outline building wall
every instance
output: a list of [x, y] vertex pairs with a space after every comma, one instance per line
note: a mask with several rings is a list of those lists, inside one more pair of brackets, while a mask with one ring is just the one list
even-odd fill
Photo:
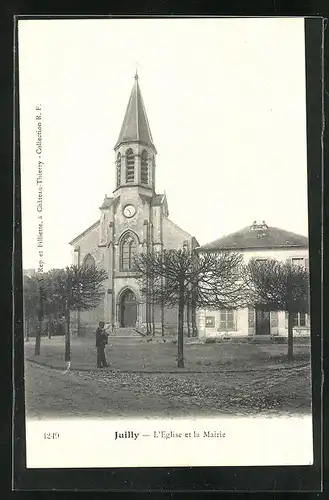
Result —
[[[253, 258], [266, 258], [271, 259], [271, 258], [283, 261], [288, 260], [294, 258], [301, 258], [308, 259], [308, 248], [283, 248], [281, 249], [255, 249], [245, 250], [241, 252], [244, 257], [244, 262], [247, 263]], [[239, 252], [239, 250], [236, 251]]]
[[[85, 258], [90, 254], [95, 260], [96, 265], [107, 269], [107, 253], [103, 247], [99, 247], [100, 231], [100, 223], [96, 226], [78, 240], [75, 243], [73, 251], [73, 263], [77, 265], [82, 264]], [[105, 309], [104, 304], [107, 299], [107, 290], [110, 282], [107, 279], [104, 283], [104, 298], [97, 308], [87, 311], [71, 311], [71, 330], [73, 334], [77, 334], [79, 329], [80, 335], [89, 335], [94, 333], [98, 325], [99, 321], [103, 321], [105, 317], [104, 313]]]
[[[221, 337], [225, 338], [234, 337], [246, 337], [255, 335], [255, 310], [246, 308], [234, 311], [234, 328], [230, 330], [222, 329], [220, 325], [220, 311], [200, 310], [197, 315], [198, 329], [200, 337]], [[272, 258], [283, 261], [287, 260], [289, 261], [294, 258], [303, 258], [306, 266], [308, 267], [308, 250], [301, 248], [289, 248], [285, 249], [254, 249], [241, 251], [244, 258], [244, 263], [248, 263], [251, 258]], [[283, 312], [270, 311], [270, 334], [274, 336], [282, 336], [284, 337], [288, 335], [288, 321], [287, 314]], [[310, 331], [310, 318], [306, 314], [306, 327], [294, 327], [294, 336], [302, 336], [309, 335]]]
[[182, 248], [185, 242], [190, 246], [191, 244], [192, 237], [187, 233], [180, 228], [174, 223], [169, 219], [165, 217], [163, 220], [163, 243], [165, 249], [178, 249]]

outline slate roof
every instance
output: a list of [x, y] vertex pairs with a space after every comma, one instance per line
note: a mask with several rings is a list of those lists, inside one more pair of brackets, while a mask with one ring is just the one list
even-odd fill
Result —
[[110, 197], [105, 197], [103, 202], [100, 208], [100, 209], [109, 208], [113, 201], [113, 196], [112, 198]]
[[98, 226], [100, 225], [100, 220], [98, 220], [90, 226], [84, 231], [77, 236], [72, 240], [68, 243], [71, 245], [74, 245], [77, 241], [87, 234]]
[[116, 149], [120, 144], [128, 142], [141, 142], [147, 145], [151, 145], [155, 149], [152, 136], [149, 125], [143, 100], [138, 80], [137, 73], [135, 76], [135, 82], [132, 90], [119, 136], [118, 140], [115, 146]]
[[163, 201], [164, 194], [156, 194], [152, 199], [152, 203], [151, 201], [152, 206], [160, 206], [162, 203], [162, 199]]
[[291, 247], [308, 248], [308, 238], [304, 236], [288, 231], [279, 228], [268, 226], [264, 223], [260, 224], [253, 223], [253, 224], [238, 231], [222, 237], [216, 240], [202, 246], [197, 250], [231, 250], [235, 249], [238, 250], [258, 248], [287, 248]]

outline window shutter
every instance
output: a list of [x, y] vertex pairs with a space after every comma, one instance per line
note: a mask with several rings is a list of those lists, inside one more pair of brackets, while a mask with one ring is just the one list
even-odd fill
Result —
[[254, 334], [255, 332], [255, 309], [253, 308], [248, 308], [248, 334]]
[[276, 311], [271, 311], [270, 314], [270, 318], [271, 334], [278, 334], [278, 312]]
[[300, 326], [300, 313], [294, 313], [293, 316], [293, 327], [297, 327]]

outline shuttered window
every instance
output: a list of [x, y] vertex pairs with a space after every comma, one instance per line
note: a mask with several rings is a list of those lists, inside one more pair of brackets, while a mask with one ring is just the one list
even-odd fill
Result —
[[148, 169], [149, 171], [148, 162], [148, 155], [146, 150], [143, 150], [141, 157], [141, 183], [144, 184], [148, 184], [149, 180], [149, 174]]
[[220, 310], [220, 330], [234, 330], [235, 328], [235, 319], [234, 310], [232, 309], [227, 309], [223, 310]]
[[135, 167], [134, 169], [135, 162], [135, 158], [132, 149], [128, 149], [126, 153], [126, 183], [134, 183], [134, 177]]
[[255, 309], [253, 308], [248, 308], [248, 333], [251, 334], [255, 333]]
[[304, 313], [295, 313], [293, 316], [293, 326], [296, 327], [305, 327], [306, 325], [306, 314]]
[[271, 311], [270, 314], [270, 322], [271, 334], [275, 335], [278, 334], [278, 312], [276, 311]]

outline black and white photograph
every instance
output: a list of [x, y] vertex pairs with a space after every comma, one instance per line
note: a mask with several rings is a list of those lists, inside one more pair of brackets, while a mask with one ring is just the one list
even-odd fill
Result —
[[306, 465], [313, 464], [310, 285], [304, 18], [244, 18], [138, 19], [22, 19], [18, 20], [19, 99], [24, 329], [24, 362], [27, 468]]

